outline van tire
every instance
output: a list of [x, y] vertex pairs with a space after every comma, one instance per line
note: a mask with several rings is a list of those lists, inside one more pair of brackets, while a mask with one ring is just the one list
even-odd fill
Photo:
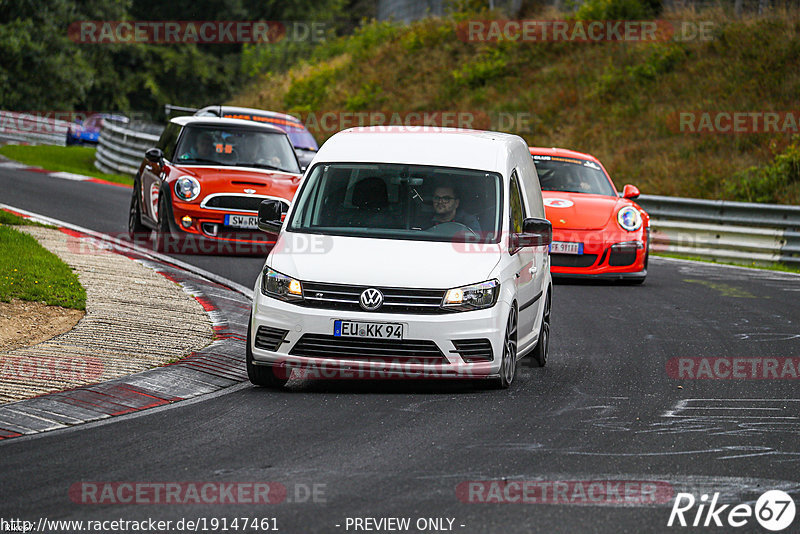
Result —
[[518, 314], [515, 302], [509, 312], [503, 344], [503, 348], [499, 373], [499, 377], [492, 379], [492, 385], [497, 389], [506, 389], [510, 387], [513, 382], [516, 375], [517, 361], [518, 319]]
[[543, 367], [546, 365], [549, 351], [550, 337], [551, 296], [549, 287], [545, 302], [545, 306], [539, 333], [539, 339], [536, 346], [532, 352], [531, 357], [538, 367]]
[[275, 388], [282, 388], [288, 382], [288, 378], [283, 378], [276, 375], [274, 366], [260, 366], [253, 363], [253, 357], [251, 345], [251, 325], [248, 324], [247, 340], [246, 347], [246, 365], [248, 378], [253, 385]]

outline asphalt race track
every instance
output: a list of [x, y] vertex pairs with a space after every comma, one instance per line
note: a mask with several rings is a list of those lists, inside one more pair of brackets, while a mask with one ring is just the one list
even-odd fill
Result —
[[[765, 490], [782, 489], [797, 499], [800, 492], [800, 389], [785, 366], [800, 356], [800, 276], [653, 258], [645, 286], [563, 283], [555, 285], [550, 361], [544, 370], [522, 366], [518, 380], [508, 392], [483, 389], [468, 381], [296, 380], [287, 391], [273, 391], [244, 384], [210, 396], [92, 425], [0, 442], [0, 518], [97, 520], [273, 518], [280, 532], [355, 532], [355, 518], [411, 518], [411, 532], [453, 531], [462, 533], [523, 532], [658, 532], [703, 530], [666, 525], [677, 493], [718, 495], [719, 504], [753, 504]], [[29, 172], [0, 169], [0, 202], [116, 236], [126, 230], [129, 189], [57, 179]], [[78, 483], [277, 482], [287, 489], [286, 501], [276, 504], [77, 504], [69, 489]], [[257, 258], [186, 256], [180, 258], [251, 288], [263, 260]], [[482, 502], [502, 481], [536, 483], [551, 490], [562, 483], [561, 498], [542, 499], [550, 502]], [[702, 360], [717, 378], [727, 367], [714, 364], [721, 358], [744, 359], [735, 374], [748, 377], [758, 362], [779, 361], [778, 369], [764, 378], [711, 379], [700, 372]], [[593, 481], [633, 491], [624, 504], [614, 490], [599, 502], [574, 493]], [[765, 532], [753, 518], [736, 532]], [[415, 525], [419, 518], [446, 518], [442, 524]], [[490, 481], [474, 492], [464, 491], [471, 481]], [[693, 522], [697, 505], [685, 517]], [[797, 532], [798, 517], [787, 531]], [[733, 531], [727, 524], [715, 532]]]

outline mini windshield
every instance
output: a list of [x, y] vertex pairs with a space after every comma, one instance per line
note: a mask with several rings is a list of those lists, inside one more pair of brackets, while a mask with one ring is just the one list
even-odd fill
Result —
[[593, 161], [559, 156], [533, 155], [534, 160], [542, 191], [556, 191], [595, 194], [613, 196], [617, 196], [615, 189], [599, 165]]
[[286, 135], [281, 133], [238, 127], [210, 126], [185, 126], [176, 150], [177, 162], [186, 164], [235, 166], [261, 168], [296, 173], [300, 172], [294, 151]]
[[461, 240], [487, 242], [496, 242], [499, 236], [501, 195], [501, 178], [499, 174], [482, 171], [418, 165], [349, 163], [320, 163], [313, 168], [297, 196], [295, 209], [287, 226], [288, 231], [348, 236], [435, 241]]

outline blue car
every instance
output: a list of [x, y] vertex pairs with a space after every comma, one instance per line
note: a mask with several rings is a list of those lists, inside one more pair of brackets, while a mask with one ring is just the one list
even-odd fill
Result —
[[83, 122], [79, 119], [72, 123], [68, 128], [66, 136], [66, 145], [97, 144], [99, 140], [99, 134], [103, 119], [107, 119], [120, 120], [124, 122], [128, 122], [128, 118], [124, 116], [105, 113], [96, 113], [89, 115]]

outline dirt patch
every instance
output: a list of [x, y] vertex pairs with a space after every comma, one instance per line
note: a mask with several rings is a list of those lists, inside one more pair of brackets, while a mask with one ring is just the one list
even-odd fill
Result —
[[46, 305], [38, 302], [31, 302], [15, 299], [8, 303], [0, 301], [0, 352], [35, 345], [71, 330], [84, 315], [84, 311]]

